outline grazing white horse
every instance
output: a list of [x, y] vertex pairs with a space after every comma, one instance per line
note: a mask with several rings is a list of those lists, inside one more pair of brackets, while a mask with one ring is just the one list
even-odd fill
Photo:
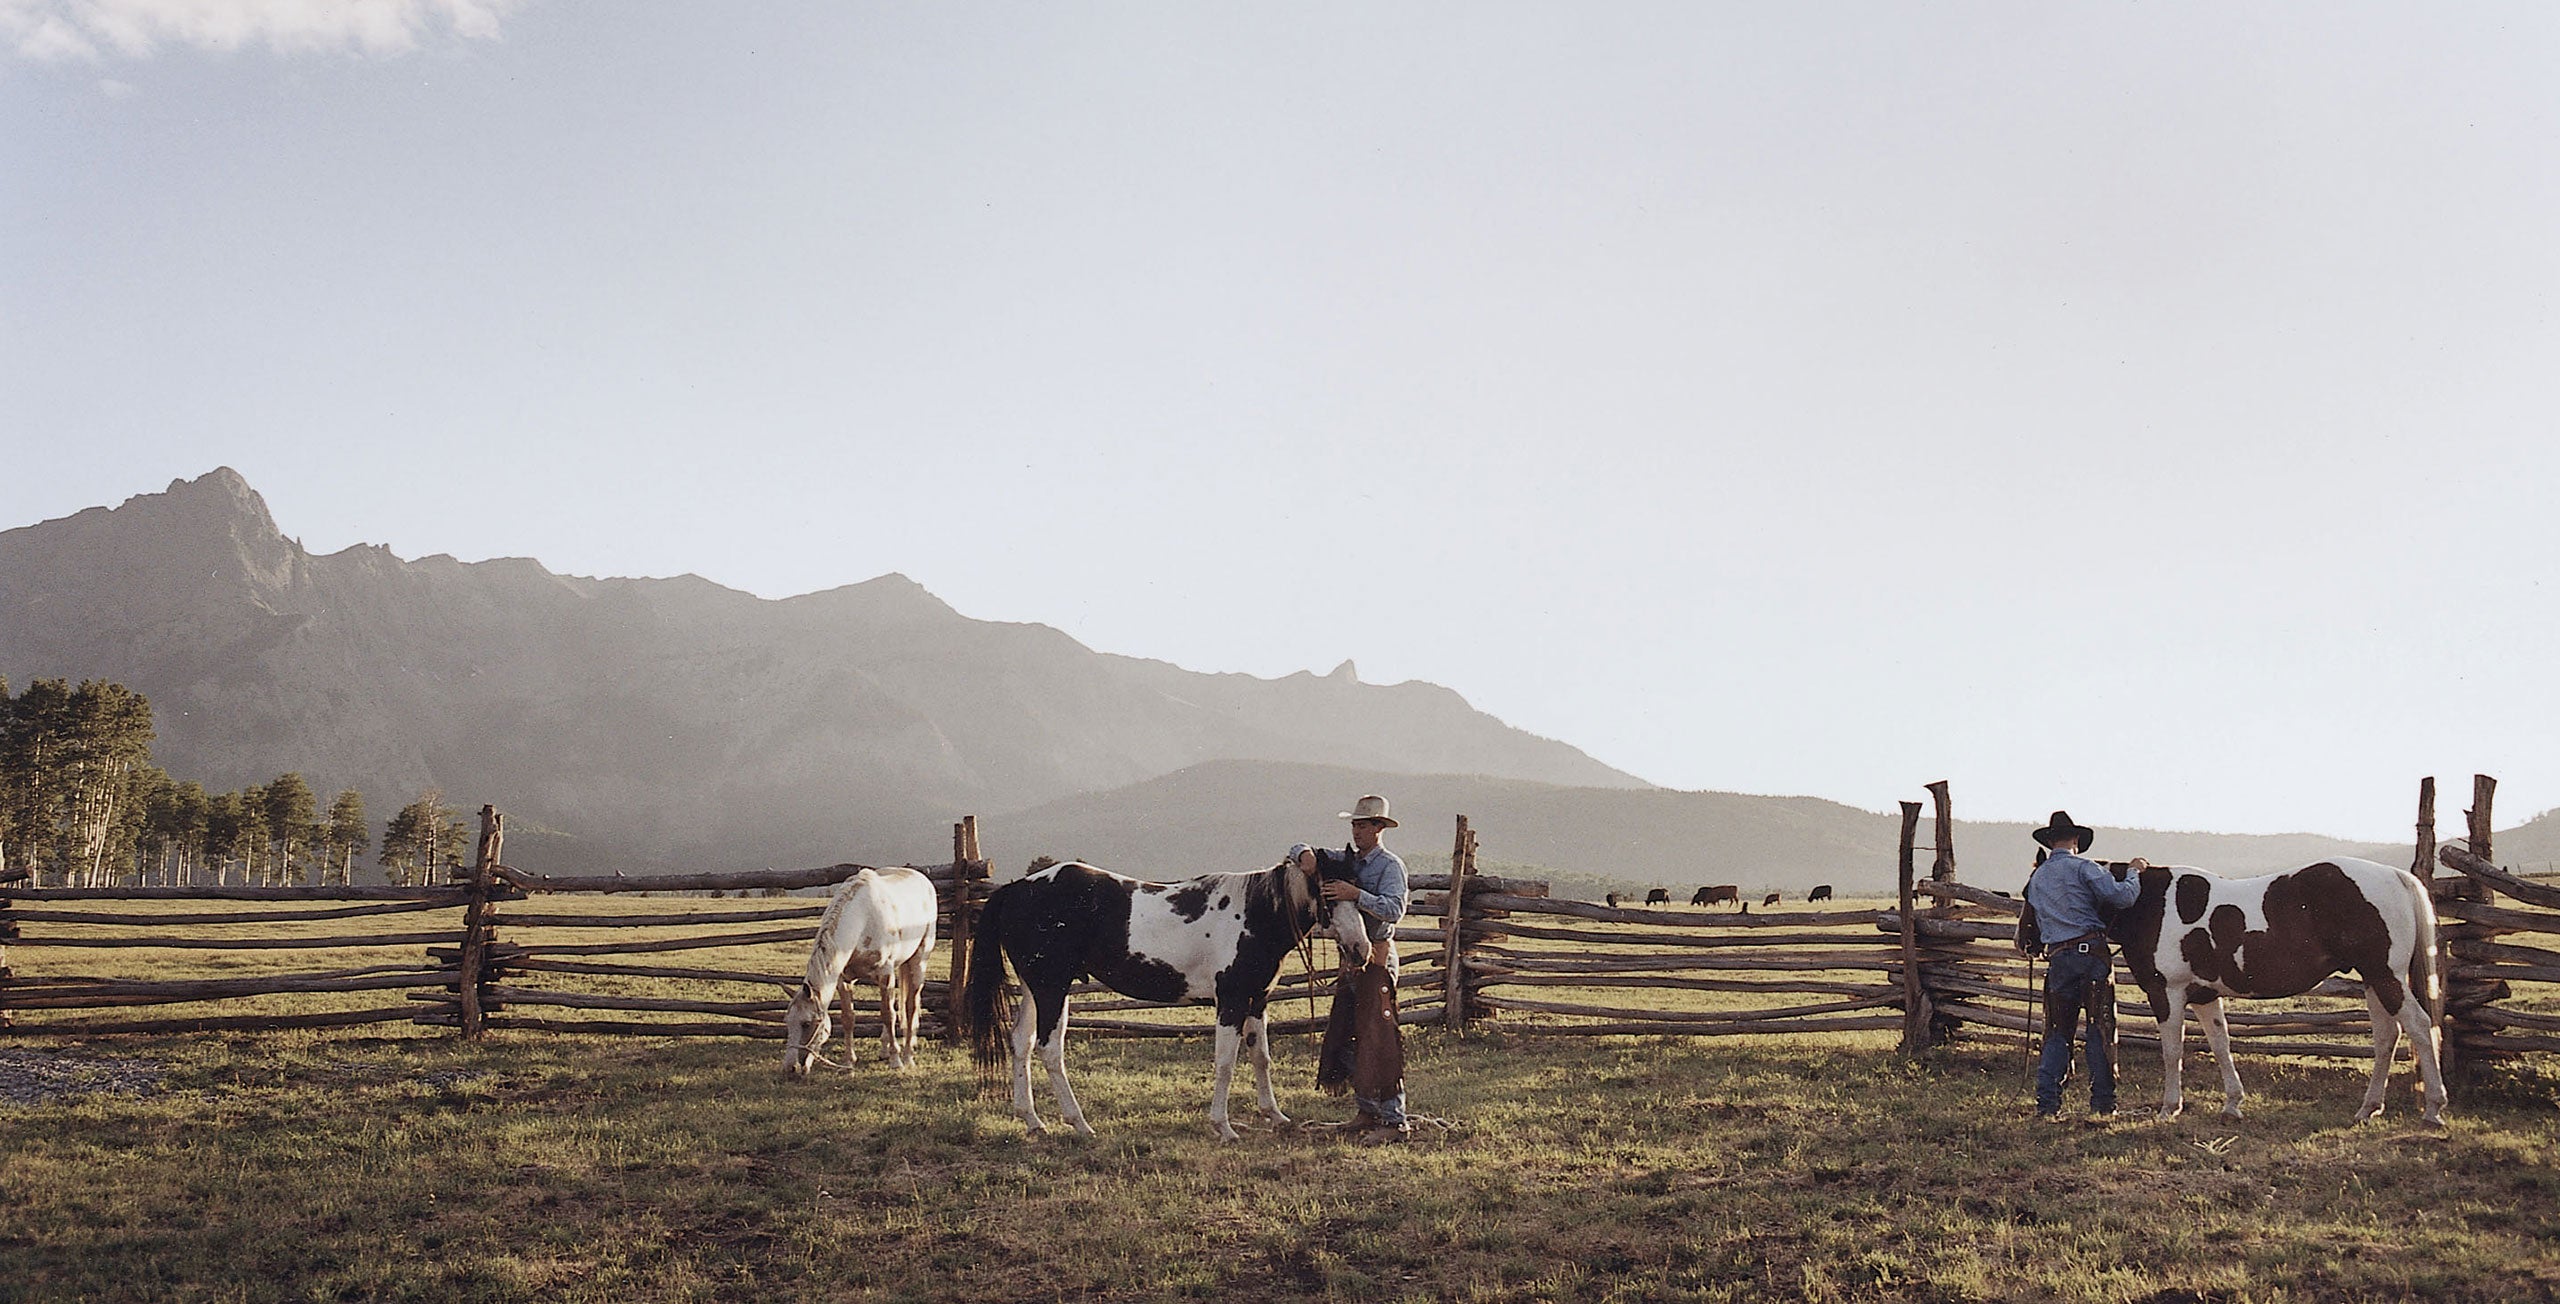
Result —
[[2435, 992], [2435, 912], [2423, 885], [2409, 872], [2367, 860], [2340, 857], [2284, 873], [2236, 880], [2189, 868], [2129, 863], [2142, 885], [2137, 902], [2120, 913], [2109, 928], [2159, 1022], [2163, 1062], [2162, 1120], [2180, 1113], [2184, 1013], [2195, 1006], [2223, 1075], [2225, 1117], [2240, 1118], [2244, 1091], [2232, 1055], [2222, 997], [2287, 997], [2307, 992], [2333, 974], [2352, 970], [2365, 985], [2375, 1053], [2368, 1088], [2355, 1122], [2382, 1112], [2396, 1040], [2405, 1029], [2412, 1041], [2423, 1084], [2423, 1116], [2438, 1124], [2446, 1097], [2428, 1004]]
[[820, 921], [803, 982], [791, 994], [786, 1023], [785, 1068], [805, 1076], [831, 1034], [830, 1000], [840, 1001], [846, 1025], [845, 1067], [850, 1070], [855, 1060], [852, 993], [854, 980], [873, 982], [881, 991], [884, 1053], [892, 1066], [902, 1069], [914, 1066], [926, 964], [935, 942], [938, 899], [930, 879], [911, 868], [866, 869], [838, 885]]

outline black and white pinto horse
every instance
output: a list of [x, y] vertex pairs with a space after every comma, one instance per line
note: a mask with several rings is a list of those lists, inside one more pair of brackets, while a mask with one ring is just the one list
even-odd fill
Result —
[[1370, 946], [1359, 911], [1348, 901], [1325, 908], [1318, 877], [1287, 861], [1261, 872], [1215, 874], [1170, 884], [1131, 879], [1076, 861], [1051, 866], [993, 891], [980, 913], [968, 972], [969, 1028], [978, 1063], [988, 1069], [1002, 1062], [1008, 957], [1029, 998], [1012, 1021], [1010, 1042], [1013, 1109], [1035, 1135], [1046, 1130], [1032, 1101], [1029, 1060], [1038, 1049], [1062, 1115], [1080, 1135], [1093, 1135], [1065, 1073], [1064, 1052], [1069, 987], [1088, 977], [1137, 1000], [1216, 1005], [1215, 1073], [1209, 1121], [1220, 1140], [1238, 1139], [1229, 1121], [1229, 1091], [1239, 1044], [1253, 1056], [1260, 1111], [1276, 1124], [1288, 1122], [1273, 1093], [1264, 1011], [1284, 960], [1329, 915], [1331, 931], [1355, 965], [1366, 965]]
[[2189, 868], [2130, 863], [2142, 885], [2136, 903], [2119, 913], [2109, 930], [2158, 1019], [2163, 1060], [2162, 1120], [2180, 1113], [2185, 1010], [2194, 1004], [2223, 1075], [2225, 1117], [2239, 1118], [2244, 1092], [2231, 1053], [2222, 997], [2288, 997], [2307, 992], [2334, 974], [2353, 970], [2365, 987], [2374, 1043], [2374, 1067], [2357, 1122], [2382, 1112], [2397, 1037], [2404, 1028], [2411, 1037], [2423, 1081], [2424, 1118], [2438, 1124], [2446, 1097], [2428, 1004], [2434, 997], [2435, 912], [2423, 885], [2409, 872], [2366, 860], [2342, 857], [2283, 873], [2236, 880]]
[[831, 1034], [830, 1000], [840, 1001], [846, 1028], [845, 1067], [850, 1070], [855, 1059], [853, 990], [856, 980], [876, 983], [881, 993], [884, 1053], [891, 1066], [904, 1069], [914, 1065], [926, 964], [934, 945], [939, 901], [928, 877], [910, 868], [866, 869], [837, 886], [819, 924], [803, 980], [792, 992], [786, 1017], [785, 1068], [791, 1073], [807, 1075]]

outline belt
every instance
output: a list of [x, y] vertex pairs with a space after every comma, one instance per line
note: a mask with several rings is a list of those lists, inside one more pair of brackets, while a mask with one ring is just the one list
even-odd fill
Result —
[[2103, 952], [2106, 940], [2104, 933], [2094, 933], [2050, 944], [2046, 948], [2050, 954], [2070, 950], [2076, 950], [2086, 953], [2094, 951]]

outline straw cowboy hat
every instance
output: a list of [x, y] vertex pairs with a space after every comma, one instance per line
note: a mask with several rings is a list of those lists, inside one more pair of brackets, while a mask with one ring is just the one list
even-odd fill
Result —
[[2094, 830], [2076, 824], [2065, 810], [2053, 812], [2047, 827], [2031, 832], [2034, 840], [2049, 849], [2062, 837], [2076, 835], [2081, 851], [2086, 852], [2094, 841]]
[[1400, 827], [1399, 822], [1389, 816], [1389, 802], [1382, 796], [1372, 794], [1359, 797], [1352, 811], [1339, 813], [1339, 818], [1356, 821], [1373, 820], [1389, 828]]

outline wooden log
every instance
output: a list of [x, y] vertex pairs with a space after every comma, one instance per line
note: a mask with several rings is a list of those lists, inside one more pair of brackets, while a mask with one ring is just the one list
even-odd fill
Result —
[[1945, 899], [1960, 901], [1972, 906], [2014, 916], [2020, 912], [2021, 902], [2011, 897], [2006, 897], [1992, 891], [1954, 881], [1936, 881], [1915, 882], [1915, 891]]
[[1513, 921], [1504, 926], [1511, 936], [1539, 940], [1572, 941], [1614, 947], [1637, 945], [1710, 949], [1733, 948], [1782, 948], [1800, 946], [1835, 946], [1889, 948], [1897, 945], [1894, 938], [1854, 932], [1740, 933], [1727, 936], [1684, 935], [1667, 933], [1626, 934], [1528, 925]]
[[2560, 885], [2538, 882], [2520, 877], [2486, 860], [2464, 845], [2447, 845], [2437, 851], [2438, 859], [2446, 866], [2487, 883], [2496, 889], [2531, 905], [2560, 910]]
[[2537, 1013], [2498, 1008], [2491, 1006], [2472, 1011], [2469, 1018], [2472, 1023], [2493, 1028], [2511, 1028], [2560, 1032], [2560, 1014]]
[[[1453, 848], [1444, 909], [1443, 954], [1457, 954], [1463, 951], [1462, 919], [1469, 876], [1473, 873], [1474, 836], [1464, 813], [1455, 816]], [[1463, 966], [1444, 964], [1442, 978], [1445, 1026], [1454, 1034], [1463, 1035], [1466, 999]]]
[[297, 993], [361, 991], [439, 986], [454, 981], [454, 970], [439, 970], [398, 974], [379, 974], [360, 977], [310, 977], [278, 976], [221, 980], [149, 981], [45, 987], [11, 985], [5, 1004], [12, 1009], [70, 1008], [104, 1008], [233, 999]]
[[[532, 957], [516, 957], [503, 960], [504, 967], [513, 970], [591, 975], [672, 979], [689, 981], [766, 984], [795, 989], [805, 976], [798, 972], [779, 974], [734, 970], [618, 964], [600, 962], [555, 960]], [[942, 980], [928, 980], [925, 988], [928, 993], [945, 986]]]
[[2466, 1042], [2466, 1048], [2475, 1054], [2508, 1057], [2560, 1053], [2560, 1037], [2531, 1037], [2508, 1035], [2494, 1035], [2475, 1038]]
[[779, 997], [763, 1001], [727, 1002], [651, 997], [638, 997], [564, 992], [488, 983], [482, 990], [487, 999], [510, 1005], [554, 1006], [583, 1009], [711, 1014], [781, 1022], [787, 1010], [787, 1001]]
[[[1829, 952], [1813, 951], [1771, 955], [1751, 953], [1731, 954], [1708, 951], [1669, 956], [1646, 956], [1637, 968], [1680, 969], [1802, 971], [1875, 971], [1886, 956], [1873, 950]], [[1520, 963], [1516, 952], [1488, 952], [1489, 957], [1505, 964]]]
[[2447, 977], [2460, 982], [2488, 983], [2522, 981], [2543, 982], [2560, 982], [2560, 966], [2481, 963], [2459, 963], [2453, 966]]
[[[1520, 898], [1549, 898], [1551, 889], [1546, 881], [1518, 879], [1486, 874], [1472, 874], [1465, 890], [1468, 896], [1482, 894]], [[1408, 889], [1414, 892], [1446, 892], [1449, 887], [1449, 875], [1445, 873], [1425, 873], [1409, 876]]]
[[[1932, 918], [1924, 915], [1915, 917], [1916, 937], [1969, 941], [1992, 939], [2007, 940], [2015, 938], [2017, 926], [2014, 922]], [[1899, 912], [1883, 911], [1871, 916], [1877, 931], [1899, 934], [1901, 929]]]
[[1782, 1035], [1889, 1030], [1900, 1028], [1901, 1017], [1898, 1012], [1888, 1016], [1826, 1017], [1796, 1021], [1751, 1023], [1697, 1024], [1619, 1021], [1594, 1024], [1545, 1022], [1507, 1025], [1506, 1033], [1530, 1037], [1600, 1035], [1694, 1036], [1757, 1035]]
[[1573, 974], [1511, 974], [1483, 980], [1474, 986], [1478, 992], [1494, 986], [1539, 986], [1585, 988], [1649, 988], [1698, 991], [1799, 994], [1832, 994], [1864, 997], [1893, 995], [1901, 989], [1889, 984], [1815, 980], [1706, 978], [1623, 973], [1599, 978]]
[[429, 945], [454, 941], [457, 935], [451, 930], [432, 932], [371, 935], [334, 935], [298, 938], [219, 938], [164, 936], [67, 938], [40, 936], [20, 939], [15, 945], [34, 948], [225, 950], [271, 950], [334, 949]]
[[446, 906], [463, 906], [467, 894], [463, 888], [449, 884], [423, 887], [233, 887], [227, 886], [11, 889], [10, 898], [21, 901], [202, 901], [225, 900], [261, 902], [375, 901], [430, 901]]
[[1871, 910], [1820, 911], [1796, 910], [1763, 915], [1745, 915], [1738, 912], [1712, 912], [1701, 909], [1619, 907], [1562, 898], [1535, 898], [1471, 889], [1468, 899], [1488, 909], [1498, 908], [1516, 914], [1568, 916], [1600, 922], [1669, 926], [1694, 930], [1702, 927], [1756, 930], [1783, 927], [1867, 926], [1875, 915]]
[[2511, 961], [2519, 964], [2560, 966], [2560, 950], [2496, 942], [2478, 937], [2463, 936], [2450, 939], [2448, 949], [2458, 959], [2476, 961]]
[[455, 909], [459, 902], [433, 901], [429, 902], [398, 902], [330, 909], [291, 911], [248, 911], [156, 914], [8, 909], [7, 916], [18, 921], [106, 926], [262, 925], [286, 922], [315, 922], [374, 915]]
[[636, 941], [568, 944], [524, 944], [523, 955], [545, 957], [615, 954], [636, 954], [693, 949], [710, 949], [778, 943], [807, 943], [811, 939], [806, 929], [787, 929]]
[[2530, 932], [2560, 935], [2560, 914], [2520, 910], [2459, 898], [2437, 902], [2439, 914], [2461, 920], [2484, 929], [2506, 932]]
[[[548, 876], [521, 871], [501, 865], [496, 868], [497, 876], [522, 891], [552, 893], [693, 892], [777, 889], [784, 890], [831, 886], [875, 866], [843, 864], [803, 870], [681, 874], [637, 877], [614, 876]], [[931, 879], [932, 869], [923, 869]]]
[[[484, 1027], [495, 1030], [625, 1037], [639, 1036], [662, 1037], [720, 1036], [780, 1041], [788, 1034], [781, 1025], [734, 1019], [713, 1023], [668, 1021], [568, 1020], [493, 1013], [484, 1020]], [[432, 1026], [454, 1026], [452, 1016], [420, 1015], [414, 1021]]]
[[526, 914], [510, 912], [495, 922], [511, 928], [648, 928], [687, 927], [819, 918], [829, 906], [823, 901], [790, 906], [732, 911], [696, 911], [660, 914]]
[[377, 1009], [287, 1014], [256, 1014], [149, 1020], [73, 1020], [24, 1023], [12, 1030], [17, 1035], [91, 1036], [115, 1034], [171, 1035], [228, 1031], [267, 1031], [303, 1028], [336, 1027], [411, 1020], [414, 1014], [407, 1006]]
[[1928, 1048], [1927, 996], [1923, 989], [1918, 950], [1917, 916], [1914, 907], [1914, 841], [1921, 807], [1915, 801], [1900, 802], [1902, 819], [1898, 857], [1898, 912], [1895, 916], [1898, 948], [1902, 962], [1901, 983], [1903, 1014], [1901, 1050], [1906, 1055], [1918, 1055]]
[[1506, 1011], [1585, 1016], [1618, 1020], [1694, 1024], [1717, 1023], [1752, 1023], [1780, 1021], [1861, 1010], [1893, 1007], [1899, 1001], [1898, 993], [1883, 996], [1759, 1010], [1705, 1011], [1676, 1011], [1594, 1006], [1585, 1004], [1536, 1000], [1505, 995], [1480, 997], [1489, 1008]]
[[1953, 824], [1948, 780], [1940, 780], [1925, 785], [1925, 789], [1932, 794], [1934, 813], [1934, 854], [1929, 880], [1943, 883], [1954, 881], [1956, 862], [1953, 841]]

